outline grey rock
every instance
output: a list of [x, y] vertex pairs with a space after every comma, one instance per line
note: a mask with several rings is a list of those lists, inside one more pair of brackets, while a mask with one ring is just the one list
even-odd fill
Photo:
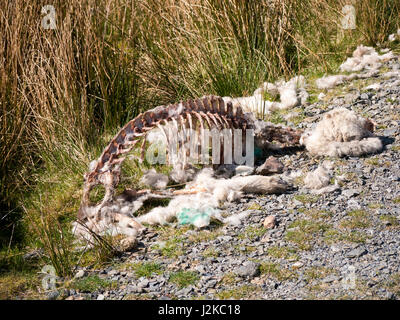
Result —
[[234, 271], [236, 274], [242, 277], [250, 277], [250, 278], [254, 277], [258, 275], [260, 271], [260, 264], [252, 261], [247, 261], [241, 266], [237, 267]]
[[396, 131], [397, 133], [398, 128], [392, 128], [384, 130], [383, 135], [387, 137], [391, 137], [391, 136], [395, 135]]
[[338, 277], [334, 275], [329, 275], [323, 279], [322, 280], [323, 283], [331, 283], [335, 281], [339, 280], [339, 277]]
[[346, 254], [346, 257], [350, 258], [361, 257], [363, 255], [367, 254], [368, 252], [365, 248], [361, 247], [357, 247]]
[[47, 292], [46, 298], [49, 300], [53, 300], [57, 299], [58, 295], [59, 297], [59, 292], [57, 290], [53, 290], [55, 291], [52, 291], [48, 293]]
[[346, 197], [348, 198], [353, 197], [360, 194], [360, 191], [356, 189], [350, 189], [342, 191], [342, 194]]
[[178, 291], [177, 291], [176, 295], [177, 293], [177, 296], [187, 296], [192, 290], [193, 292], [193, 287], [191, 286], [184, 288]]
[[206, 283], [206, 287], [209, 287], [214, 288], [217, 283], [217, 280], [213, 280], [215, 279], [211, 280]]
[[149, 284], [149, 280], [145, 279], [141, 281], [137, 284], [138, 289], [139, 288], [144, 288], [148, 286]]
[[112, 270], [108, 272], [108, 275], [111, 276], [115, 276], [120, 274], [120, 272], [116, 270]]

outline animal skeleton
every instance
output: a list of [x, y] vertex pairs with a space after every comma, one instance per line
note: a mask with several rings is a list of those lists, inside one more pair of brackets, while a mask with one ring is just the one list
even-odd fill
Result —
[[[137, 220], [119, 212], [102, 210], [114, 200], [115, 189], [119, 182], [122, 163], [127, 155], [141, 139], [145, 142], [147, 133], [154, 128], [159, 128], [169, 141], [164, 126], [172, 124], [176, 129], [180, 126], [182, 130], [190, 129], [202, 132], [207, 127], [211, 129], [254, 129], [255, 144], [260, 148], [267, 149], [272, 141], [277, 141], [285, 144], [294, 145], [299, 143], [301, 132], [290, 128], [279, 127], [263, 121], [256, 120], [252, 114], [243, 112], [240, 106], [233, 107], [232, 102], [225, 102], [221, 97], [213, 96], [205, 96], [199, 99], [191, 100], [165, 106], [159, 106], [140, 114], [135, 118], [127, 123], [111, 141], [98, 159], [90, 164], [89, 172], [84, 177], [84, 184], [83, 195], [78, 215], [78, 221], [89, 229], [101, 232], [107, 224], [118, 223], [121, 227], [118, 232], [135, 236], [137, 231], [144, 227]], [[105, 195], [102, 201], [96, 205], [91, 205], [89, 197], [90, 191], [98, 184], [105, 186]], [[150, 197], [167, 197], [162, 194], [155, 195], [148, 192], [140, 192], [132, 191], [134, 200], [146, 199]], [[142, 143], [140, 154], [144, 154], [144, 143]], [[79, 232], [79, 227], [74, 229]]]

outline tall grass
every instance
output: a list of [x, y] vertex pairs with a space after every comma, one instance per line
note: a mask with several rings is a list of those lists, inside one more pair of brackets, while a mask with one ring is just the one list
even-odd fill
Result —
[[[44, 194], [57, 214], [65, 214], [61, 205], [65, 199], [74, 199], [70, 208], [74, 208], [79, 201], [81, 177], [89, 161], [98, 155], [110, 136], [125, 122], [144, 109], [185, 98], [211, 94], [239, 96], [249, 94], [264, 81], [287, 78], [296, 73], [334, 72], [339, 62], [360, 43], [368, 44], [383, 43], [388, 34], [397, 30], [400, 19], [400, 3], [396, 0], [374, 0], [352, 1], [357, 10], [357, 30], [343, 30], [340, 25], [341, 7], [350, 1], [318, 0], [110, 0], [99, 1], [91, 0], [51, 1], [56, 10], [56, 30], [46, 30], [41, 27], [41, 9], [48, 1], [37, 0], [31, 1], [14, 0], [1, 2], [0, 13], [0, 185], [1, 204], [0, 241], [2, 248], [21, 241], [25, 232], [32, 232], [40, 239], [40, 230], [18, 228], [21, 216], [31, 214], [46, 219], [29, 201]], [[64, 187], [53, 188], [56, 183]], [[22, 206], [27, 209], [23, 215]]]

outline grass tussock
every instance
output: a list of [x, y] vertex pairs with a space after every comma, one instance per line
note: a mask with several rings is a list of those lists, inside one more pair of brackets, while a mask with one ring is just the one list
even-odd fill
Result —
[[[239, 96], [250, 94], [264, 81], [274, 81], [280, 78], [288, 78], [295, 74], [303, 74], [311, 78], [336, 71], [339, 64], [359, 44], [372, 45], [385, 42], [389, 33], [395, 32], [400, 25], [400, 5], [399, 1], [379, 0], [354, 1], [357, 17], [356, 30], [343, 30], [339, 22], [343, 16], [341, 9], [348, 1], [319, 0], [229, 1], [216, 0], [164, 1], [154, 0], [52, 1], [56, 12], [56, 29], [44, 29], [41, 24], [44, 15], [40, 11], [47, 1], [5, 1], [0, 8], [0, 155], [0, 225], [1, 269], [17, 269], [22, 264], [21, 254], [26, 246], [44, 248], [45, 258], [54, 265], [59, 275], [71, 275], [73, 265], [80, 260], [71, 253], [74, 246], [69, 224], [75, 216], [80, 201], [82, 177], [90, 161], [98, 156], [109, 140], [125, 122], [144, 110], [160, 104], [208, 94]], [[127, 168], [130, 177], [138, 178], [138, 167]]]

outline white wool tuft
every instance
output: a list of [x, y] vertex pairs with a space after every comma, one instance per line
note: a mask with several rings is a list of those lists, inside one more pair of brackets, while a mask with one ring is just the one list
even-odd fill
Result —
[[316, 80], [316, 85], [318, 89], [329, 89], [341, 84], [346, 80], [346, 76], [342, 75], [330, 75], [332, 76], [328, 76], [320, 78]]
[[400, 77], [400, 72], [398, 71], [389, 71], [387, 72], [382, 74], [382, 76], [384, 79], [388, 79], [396, 77]]
[[380, 89], [381, 88], [381, 84], [379, 83], [376, 83], [372, 84], [364, 88], [364, 90], [374, 90], [376, 91]]
[[[230, 179], [217, 179], [213, 177], [213, 170], [210, 168], [205, 168], [198, 173], [194, 181], [187, 184], [186, 189], [190, 190], [195, 189], [202, 190], [198, 193], [189, 195], [181, 195], [172, 200], [167, 207], [158, 207], [153, 209], [148, 213], [137, 218], [138, 223], [157, 224], [164, 224], [171, 221], [184, 209], [190, 209], [202, 212], [211, 212], [211, 215], [215, 215], [215, 210], [222, 203], [227, 201], [230, 202], [240, 199], [244, 193], [281, 193], [288, 189], [288, 184], [279, 178], [275, 177], [255, 176], [244, 176], [234, 177]], [[203, 225], [206, 221], [199, 220], [197, 225]], [[236, 221], [243, 216], [239, 216], [231, 219]]]
[[156, 189], [165, 189], [169, 181], [169, 180], [168, 176], [155, 172], [157, 171], [153, 168], [144, 173], [144, 174], [141, 179], [140, 182], [141, 183]]
[[329, 185], [320, 189], [311, 189], [311, 194], [319, 195], [322, 194], [330, 193], [335, 191], [341, 188], [335, 179], [335, 183], [333, 185]]
[[358, 116], [353, 111], [343, 108], [337, 108], [325, 114], [323, 118], [312, 131], [308, 131], [303, 134], [300, 139], [300, 144], [304, 145], [311, 154], [322, 156], [342, 157], [347, 155], [352, 156], [358, 156], [366, 154], [373, 153], [380, 151], [383, 147], [381, 140], [373, 136], [373, 122]]
[[320, 189], [329, 185], [330, 179], [329, 171], [323, 166], [319, 166], [317, 169], [307, 174], [304, 180], [304, 184], [306, 188], [311, 189]]
[[194, 167], [189, 164], [184, 165], [181, 163], [175, 163], [172, 170], [169, 175], [170, 179], [175, 182], [178, 183], [185, 183], [188, 181], [193, 180], [193, 178], [198, 170]]
[[348, 58], [340, 67], [341, 72], [356, 72], [361, 71], [365, 69], [372, 69], [376, 70], [380, 68], [381, 62], [390, 60], [394, 58], [394, 54], [390, 51], [382, 55], [379, 55], [374, 48], [361, 45], [353, 52], [353, 57]]
[[390, 42], [394, 42], [396, 39], [397, 38], [395, 34], [390, 34], [388, 37], [388, 41]]
[[[284, 81], [277, 81], [275, 84], [266, 82], [259, 88], [255, 90], [252, 96], [232, 98], [233, 97], [223, 97], [224, 102], [231, 102], [234, 107], [241, 106], [244, 112], [249, 112], [263, 115], [268, 114], [272, 111], [277, 110], [283, 110], [290, 109], [300, 104], [306, 104], [309, 95], [305, 89], [306, 83], [304, 76], [300, 75], [293, 78], [286, 82]], [[280, 101], [269, 101], [264, 99], [264, 93], [266, 93], [274, 99], [279, 96]]]
[[275, 109], [279, 109], [283, 110], [290, 109], [298, 105], [299, 104], [299, 100], [297, 96], [297, 86], [295, 81], [289, 81], [289, 82], [282, 84], [279, 88], [280, 99], [281, 101], [279, 104], [273, 105], [271, 109], [273, 110]]
[[251, 213], [251, 212], [252, 211], [248, 210], [237, 214], [235, 214], [223, 219], [223, 222], [230, 225], [237, 226], [241, 225], [243, 220], [247, 218]]

